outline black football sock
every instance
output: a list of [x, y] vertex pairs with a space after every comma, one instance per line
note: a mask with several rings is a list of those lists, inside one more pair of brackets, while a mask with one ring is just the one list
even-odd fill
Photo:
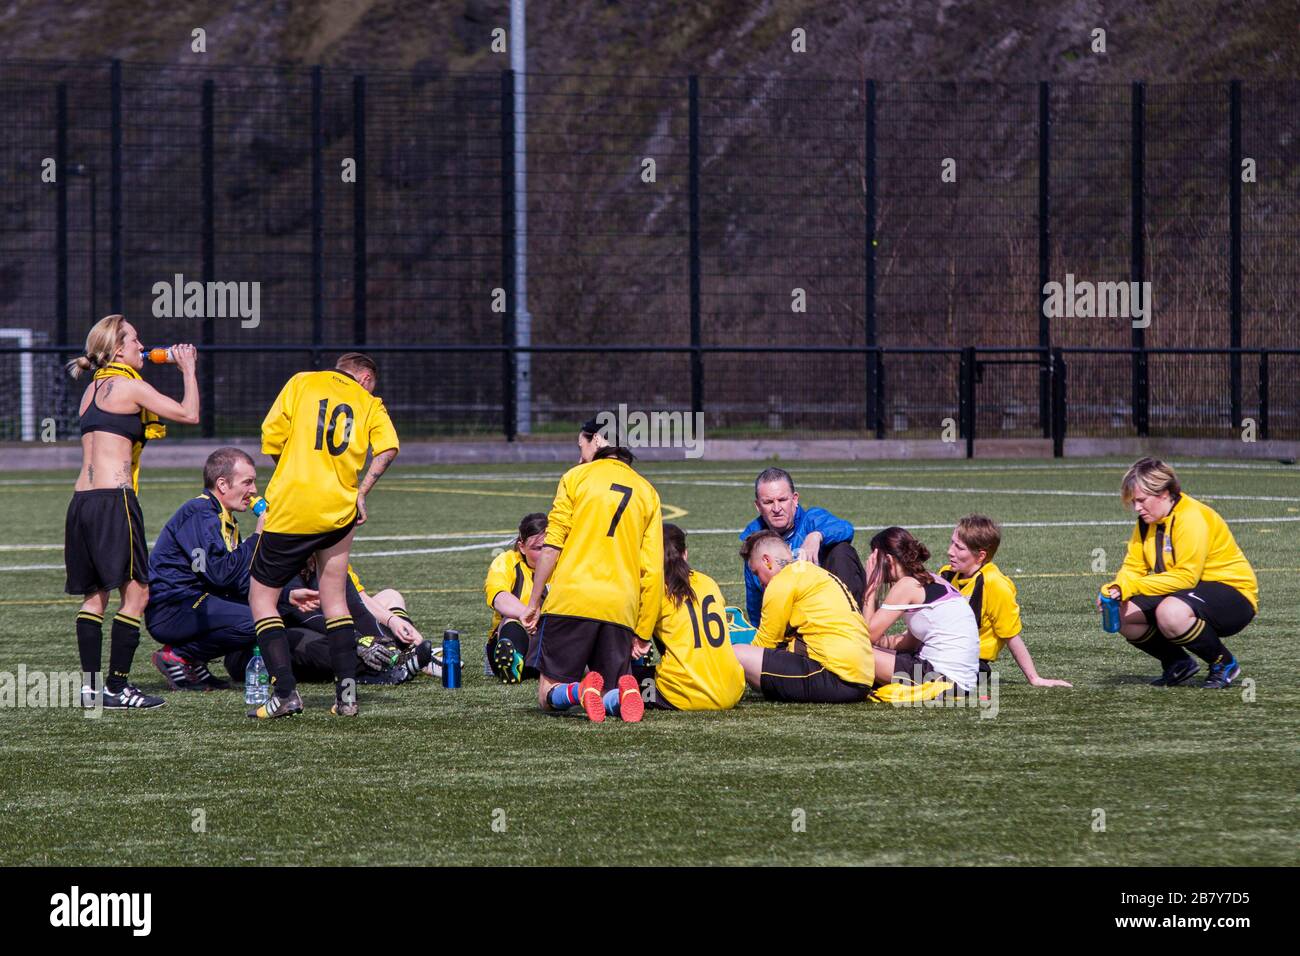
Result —
[[336, 691], [336, 699], [356, 703], [356, 669], [357, 665], [356, 648], [356, 636], [353, 618], [349, 614], [326, 619], [326, 632], [329, 642], [330, 655], [335, 675]]
[[1226, 648], [1210, 623], [1198, 618], [1190, 629], [1170, 639], [1173, 643], [1187, 649], [1211, 665], [1232, 658], [1231, 652]]
[[76, 620], [76, 633], [81, 670], [83, 675], [83, 681], [87, 681], [90, 687], [97, 688], [99, 684], [102, 665], [103, 615], [83, 610], [78, 613]]
[[1165, 670], [1189, 657], [1182, 648], [1171, 643], [1155, 626], [1151, 626], [1140, 636], [1136, 638], [1128, 638], [1130, 644], [1159, 660]]
[[276, 697], [287, 698], [296, 688], [296, 682], [291, 663], [290, 649], [283, 621], [279, 615], [258, 619], [254, 624], [257, 642], [271, 678], [272, 687]]
[[113, 619], [110, 636], [109, 672], [106, 681], [106, 688], [111, 693], [118, 693], [126, 687], [134, 655], [140, 640], [140, 619], [120, 612]]

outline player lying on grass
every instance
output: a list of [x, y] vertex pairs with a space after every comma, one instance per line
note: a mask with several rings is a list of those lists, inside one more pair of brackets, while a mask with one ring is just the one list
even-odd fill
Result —
[[[357, 680], [358, 684], [399, 684], [411, 680], [421, 671], [440, 676], [440, 656], [432, 643], [424, 639], [409, 617], [402, 594], [394, 589], [386, 589], [371, 596], [349, 564], [346, 584], [348, 609], [353, 619], [356, 634]], [[320, 607], [316, 561], [313, 556], [301, 573], [291, 581], [285, 590], [308, 595], [308, 601], [290, 603], [282, 597], [279, 610], [286, 627], [295, 679], [305, 681], [329, 680], [332, 672], [329, 633]], [[232, 675], [242, 672], [252, 654], [250, 647], [226, 659], [226, 666]]]
[[1032, 687], [1072, 687], [1067, 681], [1040, 677], [1021, 634], [1022, 628], [1016, 585], [992, 562], [1001, 542], [1000, 526], [992, 519], [984, 515], [972, 514], [960, 519], [952, 534], [947, 553], [949, 563], [940, 568], [940, 575], [958, 589], [967, 600], [978, 623], [980, 651], [979, 672], [988, 675], [1003, 647], [1009, 647], [1012, 656]]
[[[228, 655], [251, 656], [256, 639], [247, 597], [250, 565], [264, 522], [259, 517], [254, 533], [242, 542], [236, 514], [245, 512], [257, 491], [255, 466], [251, 457], [237, 448], [226, 447], [210, 453], [203, 470], [203, 493], [181, 505], [164, 527], [149, 558], [150, 600], [145, 612], [145, 624], [152, 638], [164, 646], [152, 655], [153, 662], [173, 690], [208, 690], [229, 688], [229, 682], [217, 678], [208, 670], [207, 662]], [[301, 607], [315, 596], [315, 591], [285, 589], [280, 601]], [[243, 669], [229, 671], [233, 678], [242, 679]]]
[[[755, 505], [758, 515], [739, 535], [742, 541], [758, 531], [766, 530], [778, 533], [792, 550], [813, 564], [824, 567], [844, 582], [855, 599], [861, 604], [866, 584], [865, 572], [860, 558], [852, 543], [854, 532], [853, 524], [821, 508], [803, 509], [791, 475], [783, 469], [772, 466], [760, 473], [755, 480]], [[756, 627], [761, 621], [763, 589], [753, 571], [747, 565], [743, 569], [746, 591], [746, 612], [750, 623]]]
[[1215, 510], [1184, 493], [1172, 467], [1149, 456], [1132, 464], [1121, 481], [1123, 503], [1133, 507], [1138, 519], [1123, 563], [1113, 581], [1101, 587], [1101, 594], [1120, 600], [1121, 633], [1134, 646], [1162, 662], [1162, 675], [1151, 682], [1159, 687], [1188, 683], [1199, 671], [1199, 665], [1186, 651], [1190, 651], [1210, 665], [1202, 687], [1216, 689], [1228, 688], [1241, 672], [1240, 665], [1220, 639], [1242, 632], [1259, 609], [1256, 574], [1224, 521]]
[[823, 703], [850, 703], [866, 701], [875, 679], [872, 650], [866, 626], [856, 600], [839, 578], [809, 561], [796, 560], [780, 532], [762, 530], [746, 538], [739, 554], [763, 587], [762, 618], [752, 645], [733, 645], [733, 652], [742, 665], [747, 683], [772, 701]]
[[486, 602], [494, 613], [485, 651], [485, 659], [500, 682], [512, 684], [537, 676], [537, 671], [525, 665], [533, 631], [522, 623], [532, 591], [533, 571], [544, 547], [547, 515], [543, 513], [530, 513], [521, 520], [516, 541], [511, 549], [496, 556], [489, 567], [484, 586]]
[[[886, 683], [887, 675], [921, 684], [931, 681], [949, 681], [965, 693], [975, 688], [978, 678], [979, 628], [971, 608], [954, 586], [942, 578], [937, 579], [924, 567], [931, 554], [924, 545], [903, 528], [893, 526], [872, 537], [867, 564], [867, 600], [862, 612], [874, 649], [876, 674]], [[887, 636], [888, 629], [902, 616], [907, 631]]]
[[[609, 712], [628, 722], [640, 721], [645, 706], [630, 664], [634, 641], [648, 641], [660, 611], [663, 591], [663, 541], [661, 501], [653, 485], [630, 466], [635, 457], [625, 448], [599, 444], [599, 425], [594, 418], [584, 425], [579, 436], [580, 462], [561, 478], [548, 519], [544, 547], [535, 567], [533, 587], [522, 623], [537, 630], [527, 663], [539, 671], [538, 701], [543, 710], [566, 710], [581, 703], [590, 721], [601, 722]], [[546, 614], [539, 611], [545, 594]]]
[[[335, 673], [336, 697], [331, 713], [342, 716], [357, 716], [355, 626], [347, 605], [347, 568], [355, 528], [367, 521], [366, 496], [399, 452], [399, 439], [382, 401], [373, 395], [377, 382], [377, 365], [362, 353], [347, 353], [339, 357], [335, 369], [297, 373], [284, 385], [262, 423], [262, 451], [276, 459], [276, 468], [267, 489], [267, 520], [252, 561], [249, 597], [259, 644], [272, 680], [272, 698], [248, 713], [251, 718], [268, 719], [300, 714], [304, 706], [297, 692], [283, 621], [277, 607], [280, 590], [303, 568], [308, 557], [317, 556], [321, 597]], [[369, 452], [373, 454], [364, 479], [358, 480]]]
[[[113, 709], [146, 709], [164, 705], [164, 698], [144, 694], [127, 681], [140, 636], [141, 618], [148, 603], [148, 551], [141, 508], [137, 497], [140, 460], [145, 441], [166, 436], [162, 419], [193, 425], [199, 421], [200, 402], [196, 376], [196, 350], [189, 344], [174, 346], [175, 361], [183, 376], [184, 392], [181, 403], [163, 395], [140, 377], [145, 353], [135, 329], [122, 315], [111, 315], [95, 323], [87, 337], [84, 355], [67, 364], [73, 379], [90, 370], [94, 380], [86, 387], [79, 405], [82, 465], [66, 515], [65, 532], [66, 593], [84, 596], [75, 624], [80, 667], [86, 681], [81, 694], [83, 706]], [[103, 619], [111, 590], [119, 591], [120, 605], [110, 632], [109, 673], [101, 688]]]
[[[347, 607], [356, 631], [357, 684], [403, 684], [422, 671], [433, 676], [435, 662], [442, 665], [432, 641], [425, 640], [409, 616], [402, 593], [391, 587], [371, 595], [348, 563], [346, 580]], [[291, 606], [282, 600], [278, 611], [286, 623], [328, 638], [329, 632], [318, 600], [303, 607]], [[290, 588], [308, 588], [310, 593], [317, 594], [320, 583], [315, 558], [309, 558], [301, 574], [289, 583]], [[313, 657], [313, 668], [304, 679], [295, 664], [294, 674], [305, 680], [325, 680]], [[309, 640], [300, 653], [313, 649]]]
[[685, 532], [673, 523], [663, 525], [664, 570], [664, 595], [652, 642], [661, 656], [654, 672], [654, 688], [650, 696], [650, 706], [667, 710], [721, 710], [733, 708], [743, 695], [746, 686], [744, 670], [733, 653], [723, 612], [725, 603], [715, 579], [689, 566]]

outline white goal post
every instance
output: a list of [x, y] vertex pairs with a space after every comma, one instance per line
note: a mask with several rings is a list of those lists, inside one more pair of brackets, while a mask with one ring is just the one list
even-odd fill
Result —
[[[35, 441], [36, 430], [34, 383], [34, 366], [33, 353], [28, 351], [18, 353], [21, 436], [22, 441]], [[18, 328], [0, 328], [0, 345], [11, 339], [21, 348], [31, 349], [33, 342], [33, 330]]]

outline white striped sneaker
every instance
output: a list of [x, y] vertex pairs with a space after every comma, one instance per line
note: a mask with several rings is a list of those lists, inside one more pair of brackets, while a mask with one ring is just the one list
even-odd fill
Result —
[[128, 684], [119, 692], [115, 693], [105, 689], [103, 693], [103, 709], [152, 709], [165, 705], [165, 699], [157, 696], [143, 694], [138, 688]]

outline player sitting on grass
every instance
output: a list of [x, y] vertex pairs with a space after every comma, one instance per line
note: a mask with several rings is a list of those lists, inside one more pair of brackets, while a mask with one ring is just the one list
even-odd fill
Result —
[[[948, 681], [966, 693], [975, 687], [978, 679], [979, 628], [971, 608], [949, 581], [935, 577], [924, 567], [931, 554], [926, 547], [906, 530], [895, 525], [873, 536], [867, 564], [867, 599], [863, 611], [874, 647], [876, 673], [886, 682], [889, 675], [921, 684], [931, 681]], [[892, 635], [885, 634], [901, 615], [908, 630]], [[888, 589], [882, 602], [879, 593]]]
[[1101, 588], [1101, 594], [1120, 600], [1121, 633], [1131, 644], [1161, 661], [1163, 673], [1151, 683], [1161, 687], [1188, 683], [1199, 672], [1199, 665], [1187, 653], [1188, 649], [1209, 664], [1209, 672], [1201, 687], [1215, 689], [1228, 688], [1242, 670], [1233, 654], [1223, 645], [1221, 638], [1239, 633], [1250, 623], [1258, 609], [1258, 587], [1255, 573], [1224, 520], [1212, 509], [1183, 492], [1173, 468], [1149, 456], [1131, 465], [1122, 481], [1122, 500], [1134, 507], [1138, 520], [1117, 578]]
[[765, 530], [746, 537], [739, 554], [763, 587], [761, 620], [752, 645], [733, 645], [733, 652], [742, 665], [747, 683], [769, 700], [786, 702], [849, 703], [866, 701], [875, 679], [871, 642], [857, 602], [839, 578], [811, 562], [794, 560], [790, 547], [779, 532]]
[[992, 562], [1001, 542], [1000, 526], [992, 519], [984, 515], [972, 514], [960, 519], [953, 532], [948, 549], [949, 562], [940, 569], [940, 575], [958, 589], [967, 600], [979, 625], [980, 656], [979, 673], [990, 674], [993, 664], [1003, 648], [1009, 646], [1012, 656], [1032, 687], [1072, 687], [1067, 681], [1040, 677], [1021, 634], [1022, 627], [1015, 583]]
[[663, 526], [664, 550], [664, 595], [653, 641], [661, 656], [654, 675], [654, 692], [650, 697], [651, 707], [668, 710], [721, 710], [733, 708], [743, 695], [745, 688], [744, 670], [733, 654], [723, 613], [725, 602], [714, 579], [689, 566], [685, 532], [673, 523]]
[[[739, 535], [741, 541], [762, 530], [777, 532], [792, 550], [811, 563], [825, 568], [845, 583], [855, 600], [861, 603], [866, 581], [862, 562], [852, 544], [854, 529], [851, 523], [822, 508], [803, 509], [791, 475], [784, 469], [772, 467], [760, 472], [755, 481], [755, 505], [758, 515]], [[751, 568], [746, 565], [743, 570], [746, 590], [746, 612], [750, 623], [755, 627], [760, 623], [763, 600], [763, 589]]]
[[493, 673], [503, 683], [513, 684], [537, 676], [536, 670], [526, 666], [532, 633], [522, 622], [532, 592], [533, 570], [544, 547], [547, 517], [543, 512], [525, 515], [519, 525], [517, 538], [511, 549], [496, 556], [489, 567], [484, 586], [486, 602], [493, 612], [492, 624], [484, 653]]
[[[561, 478], [548, 519], [545, 544], [534, 571], [533, 588], [522, 623], [528, 628], [540, 621], [527, 663], [539, 671], [538, 703], [545, 710], [566, 710], [581, 703], [590, 721], [601, 723], [609, 712], [628, 722], [640, 721], [645, 706], [631, 668], [633, 641], [648, 641], [661, 607], [663, 588], [663, 540], [661, 502], [655, 487], [631, 467], [632, 452], [617, 446], [600, 447], [597, 420], [586, 422], [579, 435], [580, 463]], [[546, 615], [539, 612], [545, 594]]]

